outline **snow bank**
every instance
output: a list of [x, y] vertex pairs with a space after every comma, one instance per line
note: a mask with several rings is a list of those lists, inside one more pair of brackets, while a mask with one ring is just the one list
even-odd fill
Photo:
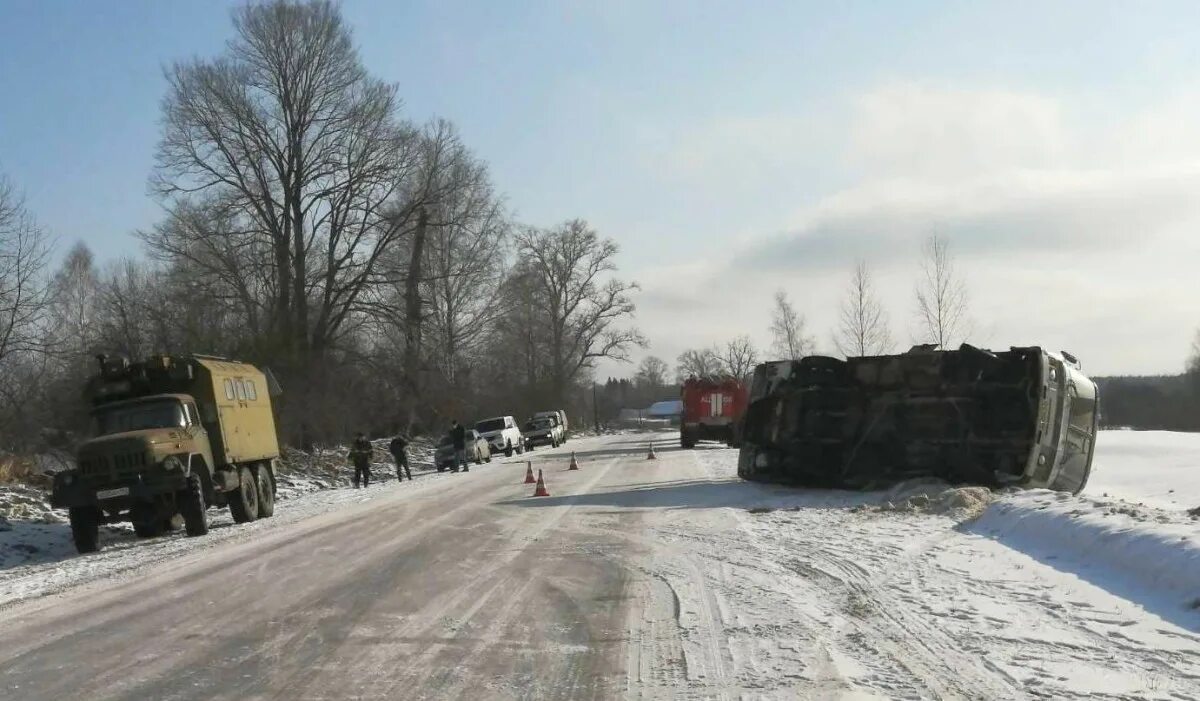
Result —
[[880, 510], [934, 514], [943, 515], [960, 522], [976, 518], [986, 510], [993, 499], [993, 492], [985, 487], [972, 486], [962, 487], [953, 487], [942, 481], [916, 480], [899, 483], [887, 492]]
[[1058, 569], [1067, 569], [1101, 587], [1152, 608], [1177, 612], [1182, 608], [1196, 608], [1200, 599], [1200, 535], [1194, 521], [1181, 514], [1118, 502], [1038, 490], [1009, 493], [1000, 498], [970, 526], [969, 530], [995, 539], [1044, 561], [1051, 561]]

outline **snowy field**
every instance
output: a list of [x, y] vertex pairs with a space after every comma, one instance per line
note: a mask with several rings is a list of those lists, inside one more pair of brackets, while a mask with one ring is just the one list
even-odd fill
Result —
[[1089, 496], [1109, 496], [1168, 510], [1187, 510], [1200, 508], [1200, 433], [1181, 433], [1161, 431], [1102, 431], [1099, 436], [1092, 473], [1084, 493]]

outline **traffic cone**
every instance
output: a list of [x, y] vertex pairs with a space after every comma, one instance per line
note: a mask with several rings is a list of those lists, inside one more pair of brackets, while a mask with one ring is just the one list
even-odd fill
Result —
[[656, 455], [653, 446], [652, 441], [649, 445], [649, 451], [647, 456], [647, 460], [656, 460]]
[[537, 481], [534, 476], [532, 471], [531, 462], [527, 461], [527, 473], [525, 478], [524, 483], [529, 484], [535, 483]]
[[576, 452], [572, 451], [570, 462], [568, 470], [578, 470], [580, 469], [576, 459], [575, 453]]
[[533, 495], [535, 497], [548, 497], [550, 495], [545, 486], [541, 469], [539, 469], [535, 491]]

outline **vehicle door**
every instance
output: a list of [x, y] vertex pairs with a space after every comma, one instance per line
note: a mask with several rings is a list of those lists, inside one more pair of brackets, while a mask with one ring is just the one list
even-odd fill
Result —
[[[192, 445], [193, 454], [202, 456], [209, 469], [214, 469], [211, 445], [208, 433], [201, 420], [200, 415], [194, 402], [188, 401], [184, 403], [186, 426], [184, 430], [189, 437]], [[191, 464], [185, 466], [190, 470]]]

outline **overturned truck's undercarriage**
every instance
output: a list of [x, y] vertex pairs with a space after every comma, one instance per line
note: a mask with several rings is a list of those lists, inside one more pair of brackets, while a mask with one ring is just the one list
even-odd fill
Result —
[[[743, 478], [824, 487], [872, 488], [915, 477], [936, 477], [952, 482], [999, 486], [1011, 484], [1080, 491], [1089, 473], [1095, 424], [1095, 389], [1088, 379], [1059, 357], [1037, 348], [1016, 348], [998, 353], [965, 345], [955, 351], [937, 351], [924, 345], [899, 355], [837, 359], [817, 356], [760, 365], [756, 370], [745, 420], [738, 472]], [[1080, 420], [1071, 421], [1071, 398]], [[1080, 430], [1068, 431], [1066, 427], [1077, 422]]]

